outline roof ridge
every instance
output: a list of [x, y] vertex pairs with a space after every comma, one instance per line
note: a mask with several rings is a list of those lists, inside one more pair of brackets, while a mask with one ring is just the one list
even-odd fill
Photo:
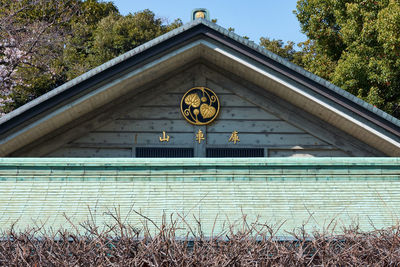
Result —
[[214, 23], [205, 19], [198, 18], [162, 35], [139, 46], [119, 56], [96, 67], [81, 75], [42, 95], [0, 118], [0, 124], [1, 124], [54, 96], [61, 93], [99, 73], [114, 66], [119, 63], [124, 61], [131, 57], [152, 47], [183, 32], [196, 26], [202, 24], [228, 37], [233, 39], [242, 44], [281, 64], [298, 73], [309, 78], [315, 82], [329, 89], [345, 98], [377, 115], [382, 118], [400, 127], [400, 120], [377, 108], [341, 88], [318, 76], [293, 63], [286, 59], [245, 38]]

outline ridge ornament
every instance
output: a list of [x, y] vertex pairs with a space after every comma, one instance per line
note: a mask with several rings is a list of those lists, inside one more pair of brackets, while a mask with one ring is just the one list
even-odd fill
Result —
[[220, 104], [219, 100], [217, 96], [211, 89], [204, 87], [193, 87], [186, 92], [182, 98], [181, 103], [181, 112], [184, 118], [190, 123], [196, 125], [206, 125], [210, 123], [215, 120], [219, 113], [220, 109]]

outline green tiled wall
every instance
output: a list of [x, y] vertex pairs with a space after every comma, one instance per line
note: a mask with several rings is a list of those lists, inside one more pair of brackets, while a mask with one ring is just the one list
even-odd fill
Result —
[[17, 220], [18, 227], [23, 228], [45, 223], [47, 227], [70, 227], [63, 214], [76, 224], [87, 220], [90, 208], [98, 225], [111, 220], [106, 212], [118, 210], [128, 223], [141, 227], [143, 218], [132, 212], [132, 208], [159, 223], [163, 214], [180, 214], [186, 216], [187, 220], [195, 225], [193, 215], [201, 219], [204, 232], [209, 235], [216, 219], [215, 232], [220, 231], [225, 223], [237, 222], [245, 213], [250, 221], [259, 216], [259, 220], [273, 224], [284, 222], [281, 232], [290, 231], [307, 221], [307, 229], [322, 229], [335, 219], [339, 226], [359, 224], [363, 230], [390, 226], [397, 223], [400, 215], [400, 158], [273, 158], [211, 159], [203, 158], [181, 159], [105, 159], [93, 158], [87, 159], [10, 158], [1, 158], [0, 163], [0, 227], [4, 230]]

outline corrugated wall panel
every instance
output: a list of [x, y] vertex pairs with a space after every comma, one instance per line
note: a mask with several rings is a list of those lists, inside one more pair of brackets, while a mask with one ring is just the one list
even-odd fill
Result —
[[371, 158], [367, 159], [353, 158], [305, 158], [299, 159], [277, 158], [204, 159], [199, 158], [187, 159], [8, 159], [0, 159], [0, 227], [4, 229], [17, 220], [19, 227], [25, 228], [45, 221], [47, 226], [60, 227], [68, 227], [64, 213], [76, 223], [87, 220], [91, 208], [98, 225], [112, 218], [104, 214], [116, 208], [120, 210], [121, 214], [128, 217], [127, 221], [140, 227], [140, 217], [130, 210], [134, 209], [160, 223], [163, 214], [179, 213], [186, 215], [188, 220], [194, 224], [193, 215], [201, 219], [205, 233], [210, 234], [215, 219], [218, 214], [216, 230], [221, 230], [224, 222], [240, 219], [243, 214], [247, 214], [250, 220], [260, 216], [261, 220], [273, 224], [285, 221], [281, 233], [285, 230], [290, 231], [307, 221], [308, 230], [325, 227], [335, 218], [340, 225], [358, 224], [365, 230], [375, 227], [386, 227], [397, 223], [400, 213], [400, 158]]

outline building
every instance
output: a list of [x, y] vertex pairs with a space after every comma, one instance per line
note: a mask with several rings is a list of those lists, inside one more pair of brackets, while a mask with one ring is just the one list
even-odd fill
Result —
[[129, 214], [128, 221], [134, 224], [139, 222], [140, 216], [130, 211], [134, 209], [159, 222], [163, 214], [180, 213], [193, 220], [193, 215], [202, 220], [205, 233], [210, 235], [215, 220], [218, 230], [222, 229], [224, 222], [233, 222], [246, 214], [250, 219], [260, 218], [273, 224], [283, 222], [282, 230], [291, 230], [305, 222], [310, 229], [326, 227], [333, 219], [345, 225], [357, 223], [364, 229], [389, 226], [397, 223], [400, 203], [400, 158], [400, 121], [343, 90], [241, 37], [205, 19], [197, 19], [126, 53], [45, 94], [0, 119], [0, 219], [0, 227], [6, 227], [16, 220], [21, 228], [40, 222], [56, 227], [65, 225], [64, 212], [74, 223], [87, 219], [89, 206], [99, 224], [106, 220], [104, 212], [118, 208], [122, 214]]

